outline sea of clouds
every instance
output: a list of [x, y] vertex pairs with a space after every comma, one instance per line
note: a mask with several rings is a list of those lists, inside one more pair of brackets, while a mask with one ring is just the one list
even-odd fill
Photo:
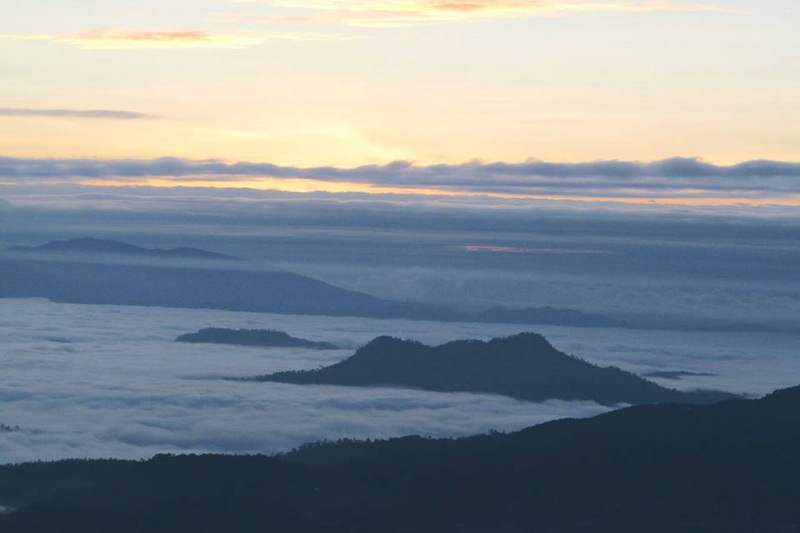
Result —
[[[187, 453], [269, 453], [285, 451], [306, 442], [347, 437], [378, 438], [415, 434], [431, 436], [459, 436], [494, 430], [510, 431], [557, 418], [593, 416], [608, 409], [592, 402], [523, 402], [497, 395], [429, 392], [386, 387], [356, 388], [231, 381], [219, 378], [252, 376], [281, 370], [313, 368], [342, 360], [375, 336], [387, 334], [437, 344], [460, 338], [491, 338], [532, 330], [544, 334], [557, 348], [597, 364], [614, 365], [640, 374], [656, 371], [682, 371], [714, 374], [658, 382], [678, 389], [714, 388], [756, 396], [800, 383], [800, 336], [769, 333], [689, 332], [573, 328], [277, 315], [201, 310], [58, 304], [39, 299], [0, 299], [0, 423], [12, 429], [0, 431], [0, 463], [86, 457], [144, 458], [160, 452]], [[209, 326], [278, 329], [299, 337], [333, 342], [343, 349], [327, 351], [175, 343], [175, 336]]]

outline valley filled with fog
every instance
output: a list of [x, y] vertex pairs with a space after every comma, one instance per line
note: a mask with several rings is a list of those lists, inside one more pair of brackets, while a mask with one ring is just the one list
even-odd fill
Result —
[[[96, 305], [55, 304], [41, 299], [1, 299], [0, 328], [4, 335], [0, 368], [0, 463], [80, 457], [144, 458], [160, 452], [271, 453], [285, 451], [307, 442], [343, 438], [379, 438], [412, 434], [431, 436], [463, 436], [491, 430], [512, 431], [556, 418], [593, 416], [609, 409], [592, 402], [553, 401], [529, 403], [497, 395], [461, 393], [439, 393], [388, 387], [360, 388], [246, 382], [224, 379], [249, 377], [270, 372], [316, 368], [342, 360], [376, 336], [391, 335], [437, 345], [455, 339], [489, 339], [531, 330], [543, 334], [557, 349], [602, 366], [612, 365], [642, 375], [658, 372], [685, 372], [681, 379], [651, 378], [662, 385], [683, 390], [705, 388], [759, 396], [776, 389], [795, 385], [800, 371], [800, 337], [792, 334], [747, 332], [697, 332], [433, 322], [336, 317], [278, 315], [220, 311]], [[277, 329], [309, 340], [333, 342], [342, 349], [324, 351], [293, 348], [271, 348], [175, 343], [176, 336], [206, 327]]]

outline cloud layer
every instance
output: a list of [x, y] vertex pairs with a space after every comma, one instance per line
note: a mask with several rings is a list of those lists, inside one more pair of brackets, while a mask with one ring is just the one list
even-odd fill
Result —
[[[0, 366], [0, 423], [21, 427], [21, 431], [0, 433], [0, 462], [77, 457], [144, 457], [160, 452], [277, 452], [315, 439], [349, 437], [385, 437], [409, 434], [440, 436], [464, 435], [491, 429], [512, 430], [559, 417], [589, 416], [606, 410], [588, 402], [551, 402], [532, 404], [492, 395], [450, 394], [387, 388], [320, 387], [238, 382], [214, 379], [220, 376], [243, 376], [288, 369], [312, 368], [342, 359], [373, 336], [386, 333], [436, 344], [456, 338], [487, 338], [520, 332], [517, 326], [458, 324], [268, 315], [192, 310], [54, 304], [40, 300], [0, 300], [0, 326], [4, 330]], [[685, 388], [711, 386], [759, 394], [777, 387], [794, 384], [798, 376], [797, 337], [779, 336], [536, 328], [563, 350], [600, 364], [614, 364], [633, 371], [678, 370], [715, 374], [662, 383]], [[275, 328], [316, 340], [329, 340], [346, 348], [335, 352], [184, 344], [171, 342], [178, 334], [206, 326]]]

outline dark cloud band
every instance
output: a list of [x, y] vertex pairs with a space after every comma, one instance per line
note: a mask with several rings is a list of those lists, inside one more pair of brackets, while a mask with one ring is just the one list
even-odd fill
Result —
[[767, 198], [800, 195], [800, 163], [763, 160], [755, 160], [728, 166], [717, 165], [691, 158], [675, 158], [653, 162], [603, 161], [576, 163], [559, 163], [532, 161], [521, 163], [493, 163], [473, 162], [457, 165], [419, 166], [409, 162], [400, 161], [380, 166], [375, 165], [352, 168], [323, 167], [307, 168], [248, 162], [228, 163], [216, 160], [191, 160], [175, 158], [162, 158], [150, 160], [122, 159], [33, 159], [0, 157], [0, 178], [22, 180], [41, 178], [78, 179], [108, 179], [177, 178], [189, 184], [197, 180], [234, 181], [244, 176], [289, 179], [310, 179], [333, 182], [351, 182], [396, 188], [434, 188], [443, 190], [479, 193], [593, 195], [602, 196], [662, 196], [680, 194], [687, 196], [742, 195]]

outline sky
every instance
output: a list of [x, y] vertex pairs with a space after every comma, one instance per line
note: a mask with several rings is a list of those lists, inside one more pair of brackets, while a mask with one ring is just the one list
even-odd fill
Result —
[[[289, 168], [382, 166], [398, 160], [424, 167], [441, 164], [458, 165], [476, 161], [520, 164], [530, 160], [567, 163], [619, 160], [650, 163], [676, 157], [699, 158], [717, 165], [733, 165], [752, 160], [797, 161], [800, 144], [800, 38], [796, 30], [800, 9], [794, 0], [674, 0], [670, 1], [552, 0], [250, 0], [0, 0], [0, 152], [5, 157], [32, 158], [152, 159], [165, 157], [271, 164]], [[365, 184], [344, 179], [333, 190], [363, 190]], [[309, 190], [321, 185], [294, 181], [291, 187]], [[275, 178], [259, 170], [250, 178]], [[383, 186], [381, 172], [370, 178]], [[139, 176], [160, 180], [172, 176]]]
[[259, 260], [380, 297], [461, 305], [557, 306], [624, 316], [660, 315], [800, 325], [800, 295], [795, 280], [800, 244], [800, 5], [794, 0], [353, 0], [0, 0], [0, 246], [41, 244], [55, 238], [105, 237], [147, 246], [189, 245]]

